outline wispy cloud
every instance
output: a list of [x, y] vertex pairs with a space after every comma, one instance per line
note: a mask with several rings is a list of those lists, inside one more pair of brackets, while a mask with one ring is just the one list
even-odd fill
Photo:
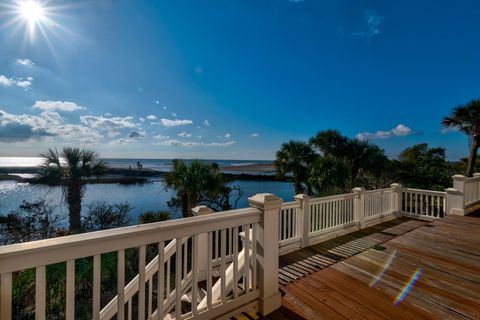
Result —
[[178, 134], [179, 137], [186, 138], [190, 138], [192, 136], [191, 133], [186, 132], [182, 132]]
[[157, 119], [157, 117], [155, 115], [151, 114], [147, 116], [146, 119], [152, 121], [158, 120]]
[[204, 125], [202, 126], [207, 126], [205, 127], [210, 126], [210, 124], [208, 120], [204, 120], [202, 124]]
[[224, 136], [224, 138], [228, 139], [232, 136], [231, 135], [230, 133], [226, 133]]
[[365, 23], [366, 25], [364, 30], [356, 32], [353, 33], [354, 36], [370, 38], [381, 33], [380, 26], [384, 19], [385, 19], [383, 16], [379, 15], [373, 10], [366, 10], [364, 13], [364, 17]]
[[155, 124], [159, 124], [166, 127], [174, 127], [181, 126], [192, 125], [194, 121], [190, 120], [181, 120], [177, 119], [173, 120], [164, 118], [161, 118], [159, 123], [153, 123]]
[[33, 106], [34, 109], [38, 109], [46, 111], [57, 111], [70, 112], [87, 109], [84, 107], [80, 106], [73, 102], [65, 101], [42, 101], [40, 100], [35, 102]]
[[133, 117], [129, 116], [125, 117], [114, 117], [92, 116], [80, 116], [80, 121], [91, 128], [95, 129], [99, 131], [105, 132], [111, 137], [115, 137], [119, 135], [121, 130], [126, 129], [133, 129], [137, 127], [134, 121]]
[[355, 138], [360, 140], [381, 139], [387, 139], [393, 137], [398, 137], [407, 136], [413, 134], [414, 132], [412, 129], [402, 124], [399, 124], [394, 128], [390, 130], [386, 131], [377, 131], [374, 133], [367, 132], [359, 133], [355, 136]]
[[154, 144], [165, 146], [174, 147], [227, 147], [232, 145], [235, 144], [235, 141], [223, 142], [211, 142], [207, 143], [194, 141], [182, 141], [174, 139], [165, 139], [167, 140], [160, 141]]
[[32, 84], [34, 79], [31, 77], [13, 79], [8, 77], [4, 75], [0, 75], [0, 86], [7, 87], [16, 86], [24, 89], [28, 89], [30, 88]]
[[141, 139], [145, 138], [146, 134], [146, 132], [144, 131], [133, 131], [129, 133], [126, 138], [123, 138], [116, 140], [111, 141], [110, 144], [115, 145], [123, 145], [131, 143], [137, 142]]
[[259, 137], [259, 133], [253, 133], [249, 136], [252, 138], [256, 138]]
[[21, 65], [30, 67], [36, 65], [29, 59], [25, 58], [21, 58], [16, 60], [16, 63]]

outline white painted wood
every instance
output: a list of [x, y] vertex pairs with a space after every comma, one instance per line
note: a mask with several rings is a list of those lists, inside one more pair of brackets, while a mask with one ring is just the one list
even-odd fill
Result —
[[139, 247], [139, 255], [138, 268], [139, 281], [138, 302], [138, 319], [140, 320], [144, 320], [145, 318], [145, 273], [146, 247], [147, 246], [143, 245]]
[[124, 295], [125, 270], [125, 252], [123, 249], [117, 251], [117, 302], [118, 300], [117, 309], [117, 320], [124, 320], [124, 302], [125, 304]]
[[165, 250], [164, 242], [162, 241], [158, 243], [158, 252], [157, 267], [158, 271], [157, 284], [157, 320], [163, 319], [164, 315], [164, 298], [165, 284], [164, 280], [165, 274], [164, 270], [165, 262], [164, 254]]
[[100, 315], [101, 281], [101, 255], [95, 255], [93, 258], [93, 282], [92, 305], [92, 316], [93, 320], [100, 320]]
[[46, 266], [40, 266], [36, 268], [36, 272], [35, 283], [36, 283], [35, 290], [35, 320], [44, 320], [46, 316]]
[[199, 242], [198, 239], [199, 235], [194, 235], [193, 238], [192, 261], [192, 298], [191, 302], [192, 310], [192, 315], [195, 316], [198, 314], [197, 310], [198, 300], [197, 302], [198, 294], [198, 259], [199, 261], [198, 252], [198, 246]]
[[1, 284], [0, 293], [0, 319], [12, 319], [12, 273], [2, 273], [0, 276], [0, 286]]
[[212, 248], [213, 244], [213, 232], [209, 232], [208, 235], [208, 241], [207, 252], [208, 260], [207, 258], [208, 263], [207, 268], [207, 288], [206, 301], [207, 309], [211, 309], [212, 305], [212, 268], [213, 252]]
[[68, 260], [66, 264], [66, 320], [73, 320], [75, 317], [75, 260]]
[[180, 289], [181, 287], [181, 283], [182, 277], [181, 277], [182, 255], [182, 246], [181, 239], [177, 237], [176, 242], [176, 260], [175, 283], [175, 289], [176, 287], [175, 294], [175, 313], [176, 319], [180, 319], [181, 315], [182, 315], [181, 304], [181, 299], [182, 293]]
[[225, 303], [226, 299], [226, 280], [225, 276], [226, 268], [226, 230], [224, 229], [222, 230], [221, 231], [221, 269], [220, 273], [221, 285], [221, 304]]

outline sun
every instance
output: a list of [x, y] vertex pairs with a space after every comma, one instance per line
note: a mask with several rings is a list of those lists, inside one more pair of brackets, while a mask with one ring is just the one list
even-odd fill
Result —
[[40, 3], [36, 1], [32, 0], [25, 0], [20, 3], [19, 8], [20, 13], [23, 19], [27, 20], [26, 21], [29, 25], [33, 25], [40, 21], [44, 18], [44, 10]]

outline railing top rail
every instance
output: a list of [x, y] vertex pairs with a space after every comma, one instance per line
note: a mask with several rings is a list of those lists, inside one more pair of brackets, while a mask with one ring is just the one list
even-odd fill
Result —
[[120, 228], [49, 239], [9, 245], [0, 247], [0, 273], [11, 272], [43, 265], [51, 264], [120, 250], [191, 235], [208, 232], [220, 229], [260, 222], [260, 209], [246, 208], [201, 216]]
[[291, 209], [295, 208], [299, 208], [301, 207], [301, 203], [297, 201], [293, 201], [289, 202], [284, 202], [281, 207], [281, 210]]
[[468, 177], [465, 179], [465, 183], [472, 183], [479, 182], [480, 180], [480, 176], [476, 176], [472, 177]]
[[391, 188], [381, 188], [383, 189], [378, 189], [365, 191], [365, 194], [372, 194], [386, 192], [393, 191], [393, 189]]
[[444, 196], [446, 195], [446, 192], [429, 190], [412, 188], [403, 188], [403, 191], [410, 192], [420, 193], [433, 195]]
[[347, 194], [342, 194], [329, 196], [323, 197], [312, 198], [310, 199], [310, 203], [318, 203], [328, 201], [333, 201], [337, 200], [350, 199], [355, 197], [355, 194], [353, 193], [349, 193]]

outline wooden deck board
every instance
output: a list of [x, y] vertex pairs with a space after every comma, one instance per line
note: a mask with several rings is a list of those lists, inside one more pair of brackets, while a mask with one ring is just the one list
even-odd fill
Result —
[[[282, 319], [337, 319], [480, 319], [480, 218], [468, 217], [449, 217], [430, 223], [408, 219], [397, 219], [296, 251], [280, 257], [280, 268], [285, 276], [281, 280], [281, 288], [283, 295]], [[417, 280], [402, 300], [394, 303], [417, 269], [421, 270]], [[268, 319], [275, 319], [274, 314]], [[390, 259], [391, 263], [385, 268]]]

